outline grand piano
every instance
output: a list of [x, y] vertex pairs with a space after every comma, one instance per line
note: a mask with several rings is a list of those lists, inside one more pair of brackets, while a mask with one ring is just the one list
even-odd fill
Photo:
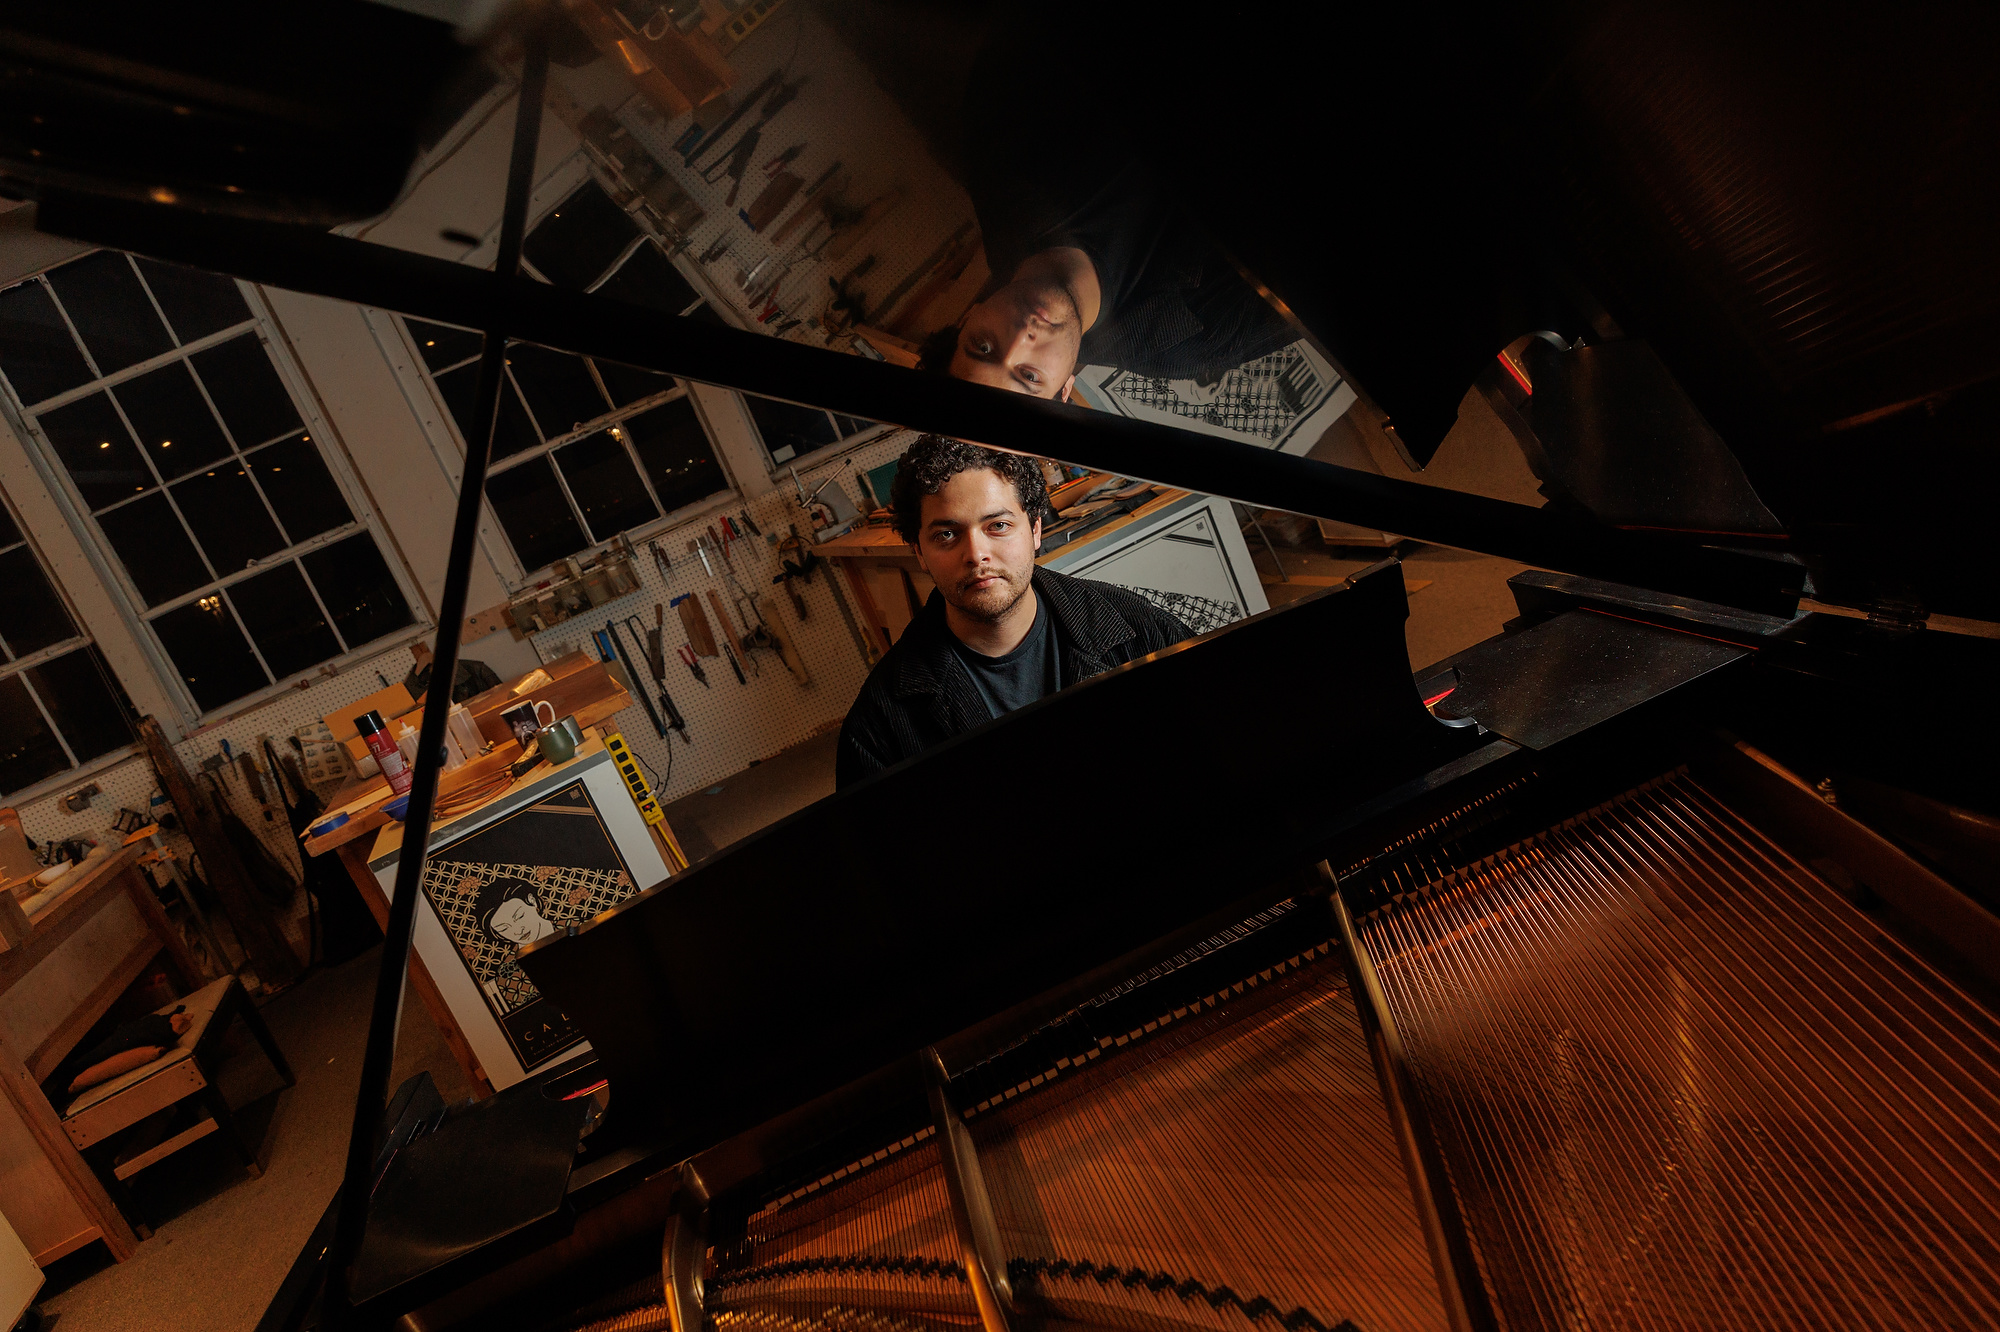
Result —
[[[1390, 559], [1315, 595], [1082, 683], [806, 809], [522, 955], [530, 978], [590, 1036], [592, 1053], [474, 1105], [446, 1106], [421, 1077], [361, 1108], [347, 1181], [261, 1325], [704, 1332], [1004, 1332], [1015, 1326], [1311, 1332], [1568, 1327], [1979, 1327], [2000, 1324], [2000, 793], [1977, 715], [1997, 666], [1995, 556], [1974, 521], [1993, 489], [2000, 389], [2000, 268], [1971, 216], [1993, 216], [1992, 16], [1814, 11], [1805, 22], [1640, 5], [1465, 16], [1453, 33], [1370, 20], [1376, 72], [1342, 95], [1280, 78], [1311, 41], [1214, 53], [1257, 74], [1211, 104], [1318, 117], [1428, 70], [1424, 105], [1348, 135], [1411, 210], [1304, 222], [1277, 169], [1297, 145], [1230, 137], [1230, 118], [1159, 108], [1173, 134], [1271, 166], [1204, 219], [1282, 306], [1375, 396], [1414, 463], [1429, 459], [1460, 396], [1512, 337], [1542, 328], [1522, 440], [1560, 502], [1530, 512], [712, 329], [676, 329], [629, 307], [249, 219], [43, 186], [40, 225], [127, 248], [746, 389], [1524, 560], [1506, 633], [1412, 675], [1401, 568]], [[1086, 733], [1122, 737], [1083, 843], [1049, 838], [1032, 777]], [[1471, 163], [1498, 200], [1485, 215], [1439, 214], [1439, 178]], [[384, 1072], [408, 916], [393, 925], [370, 1060]], [[1380, 257], [1368, 274], [1336, 272], [1314, 240], [1332, 233]], [[1458, 130], [1498, 97], [1506, 152]]]

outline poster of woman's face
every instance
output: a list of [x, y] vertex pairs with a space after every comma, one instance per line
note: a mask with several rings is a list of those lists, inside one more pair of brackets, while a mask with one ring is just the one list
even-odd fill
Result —
[[515, 945], [523, 945], [554, 933], [554, 926], [543, 916], [536, 890], [530, 882], [516, 878], [497, 878], [482, 886], [475, 910], [481, 925], [497, 940]]
[[426, 864], [423, 886], [467, 970], [527, 1071], [577, 1045], [584, 1037], [533, 986], [515, 960], [520, 949], [621, 903], [638, 889], [583, 785], [578, 781], [507, 817], [434, 851]]

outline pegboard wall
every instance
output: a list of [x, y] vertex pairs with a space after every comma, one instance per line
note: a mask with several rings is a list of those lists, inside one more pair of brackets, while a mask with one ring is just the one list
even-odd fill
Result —
[[[746, 99], [772, 71], [802, 85], [796, 98], [766, 124], [734, 205], [727, 202], [729, 181], [704, 181], [703, 172], [728, 158], [728, 144], [761, 118], [761, 108], [745, 115], [709, 155], [688, 166], [673, 146], [694, 122], [693, 112], [668, 120], [642, 98], [631, 96], [605, 107], [704, 210], [684, 253], [746, 327], [760, 327], [740, 279], [768, 258], [790, 267], [773, 296], [783, 313], [762, 326], [773, 332], [789, 316], [803, 321], [780, 336], [817, 345], [829, 343], [816, 321], [834, 295], [828, 281], [845, 279], [877, 322], [921, 284], [923, 275], [975, 221], [970, 198], [930, 153], [920, 134], [849, 48], [803, 4], [791, 4], [764, 24], [728, 55], [737, 79], [729, 96]], [[737, 216], [767, 183], [764, 165], [796, 144], [802, 151], [787, 167], [810, 186], [837, 163], [851, 182], [844, 196], [858, 205], [893, 192], [897, 200], [842, 258], [806, 256], [805, 227], [774, 247], [769, 239], [799, 207], [805, 188], [761, 235]], [[594, 68], [582, 72], [552, 71], [552, 80], [585, 108], [606, 100]], [[699, 259], [721, 244], [728, 249], [705, 265]]]
[[[800, 686], [773, 652], [754, 652], [755, 674], [745, 665], [747, 683], [739, 685], [724, 656], [698, 658], [708, 682], [705, 688], [673, 652], [687, 640], [675, 609], [665, 610], [666, 687], [687, 724], [687, 741], [659, 738], [638, 702], [619, 713], [613, 722], [647, 767], [651, 783], [663, 803], [705, 788], [839, 723], [864, 682], [869, 666], [843, 620], [827, 582], [832, 568], [822, 563], [809, 582], [792, 582], [807, 606], [808, 619], [800, 625], [785, 590], [769, 581], [780, 570], [777, 550], [763, 538], [752, 537], [731, 547], [738, 582], [757, 595], [765, 620], [780, 638], [789, 637], [799, 651], [811, 683]], [[548, 661], [578, 649], [596, 654], [591, 632], [617, 622], [627, 651], [635, 653], [636, 688], [650, 688], [651, 680], [624, 616], [634, 616], [642, 629], [654, 626], [656, 608], [687, 592], [697, 595], [719, 641], [724, 634], [707, 599], [712, 589], [733, 614], [732, 589], [718, 556], [710, 556], [717, 572], [711, 577], [686, 544], [715, 520], [706, 514], [654, 537], [673, 563], [665, 577], [644, 548], [634, 562], [641, 589], [533, 637], [538, 654]], [[915, 437], [910, 431], [894, 430], [799, 473], [807, 493], [832, 474], [852, 499], [860, 490], [853, 474], [899, 457]], [[791, 523], [809, 530], [791, 484], [726, 511], [735, 517], [745, 511], [765, 536], [786, 534]]]

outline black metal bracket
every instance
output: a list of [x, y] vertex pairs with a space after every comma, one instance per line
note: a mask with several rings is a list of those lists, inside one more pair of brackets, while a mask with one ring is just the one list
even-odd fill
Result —
[[1008, 1313], [1013, 1304], [1006, 1260], [974, 1141], [949, 1093], [949, 1076], [935, 1047], [924, 1052], [930, 1077], [929, 1099], [942, 1167], [945, 1175], [957, 1241], [969, 1283], [975, 1297], [983, 1332], [1010, 1332]]
[[667, 1306], [673, 1332], [705, 1332], [707, 1317], [704, 1305], [703, 1275], [708, 1244], [709, 1196], [705, 1184], [691, 1162], [680, 1165], [680, 1181], [662, 1240], [663, 1297]]

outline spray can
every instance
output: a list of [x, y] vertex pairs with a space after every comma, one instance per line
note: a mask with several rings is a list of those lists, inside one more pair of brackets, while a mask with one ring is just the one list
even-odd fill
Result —
[[388, 779], [392, 792], [396, 795], [407, 794], [412, 783], [413, 775], [379, 711], [370, 711], [356, 718], [357, 730], [374, 756], [383, 775]]

